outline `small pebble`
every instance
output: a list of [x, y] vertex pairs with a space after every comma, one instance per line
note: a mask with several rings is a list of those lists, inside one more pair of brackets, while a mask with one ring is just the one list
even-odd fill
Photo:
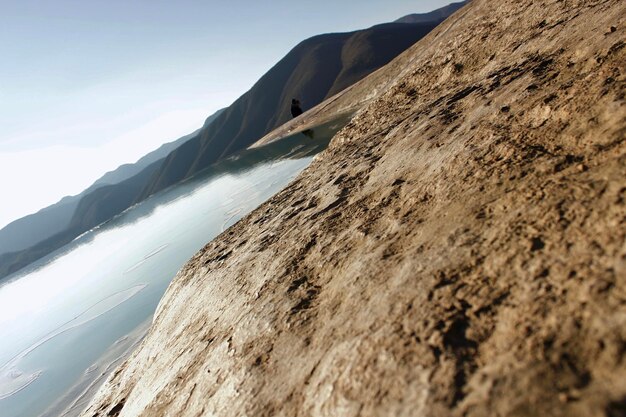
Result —
[[568, 394], [568, 398], [571, 400], [579, 400], [582, 394], [580, 390], [576, 389], [572, 389]]

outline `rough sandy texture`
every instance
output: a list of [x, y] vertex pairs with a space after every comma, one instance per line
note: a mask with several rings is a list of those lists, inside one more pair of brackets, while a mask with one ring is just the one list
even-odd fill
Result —
[[392, 64], [400, 69], [388, 88], [364, 108], [295, 182], [209, 244], [182, 269], [162, 300], [153, 327], [142, 345], [111, 378], [84, 415], [159, 416], [624, 416], [626, 407], [626, 5], [623, 0], [507, 0], [475, 0]]

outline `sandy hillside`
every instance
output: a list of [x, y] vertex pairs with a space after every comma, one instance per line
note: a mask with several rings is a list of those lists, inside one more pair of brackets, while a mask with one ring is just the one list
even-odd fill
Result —
[[626, 3], [622, 0], [475, 0], [396, 60], [341, 96], [375, 96], [296, 181], [201, 250], [180, 272], [162, 300], [152, 328], [142, 345], [110, 379], [83, 415], [88, 416], [585, 416], [624, 416], [626, 405]]

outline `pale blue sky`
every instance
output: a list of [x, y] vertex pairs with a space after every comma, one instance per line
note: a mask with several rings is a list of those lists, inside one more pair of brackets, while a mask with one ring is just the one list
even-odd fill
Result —
[[302, 39], [321, 33], [350, 31], [393, 20], [410, 13], [426, 12], [450, 3], [445, 0], [330, 0], [277, 1], [114, 0], [0, 0], [0, 185], [4, 203], [0, 209], [0, 227], [15, 219], [53, 203], [65, 195], [78, 193], [105, 172], [123, 163], [134, 161], [160, 144], [193, 131], [214, 111], [229, 104], [250, 88], [255, 81]]

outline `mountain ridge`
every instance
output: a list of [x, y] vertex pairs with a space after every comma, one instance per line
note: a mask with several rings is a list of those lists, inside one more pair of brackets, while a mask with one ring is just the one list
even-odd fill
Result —
[[407, 15], [393, 22], [397, 23], [423, 23], [431, 21], [435, 21], [444, 18], [451, 15], [458, 10], [465, 6], [469, 1], [463, 1], [450, 4], [441, 8], [428, 13], [412, 14]]

